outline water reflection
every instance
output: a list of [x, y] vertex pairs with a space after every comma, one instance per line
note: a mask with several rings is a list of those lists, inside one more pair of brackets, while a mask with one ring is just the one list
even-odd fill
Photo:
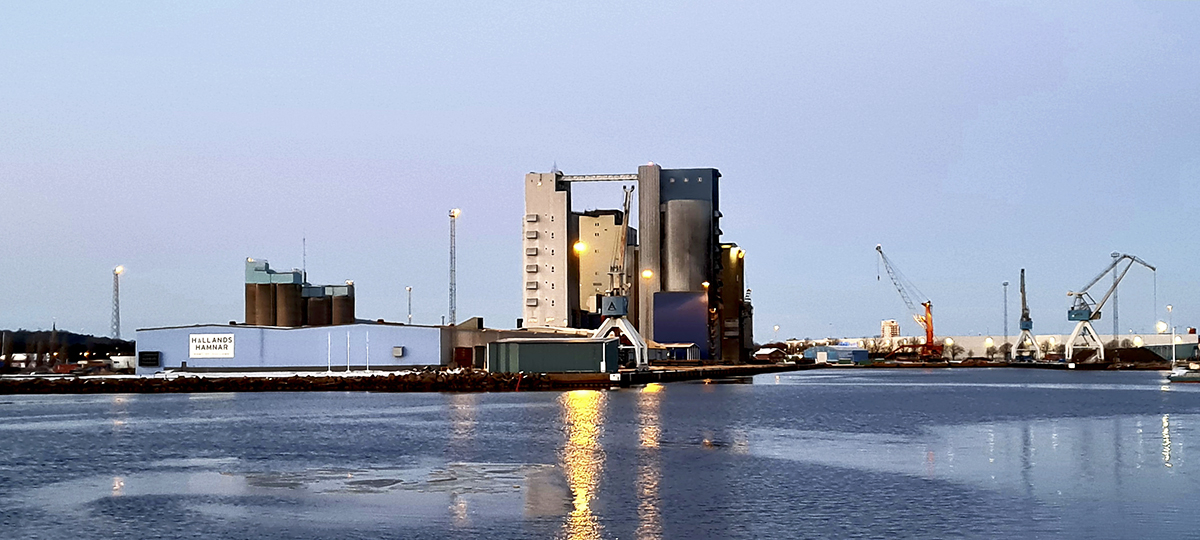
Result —
[[1187, 442], [1191, 434], [1190, 426], [1200, 422], [1200, 416], [1189, 414], [1160, 414], [1155, 416], [1057, 419], [940, 426], [931, 427], [926, 434], [909, 436], [778, 429], [756, 429], [751, 431], [751, 452], [755, 454], [858, 469], [889, 472], [973, 484], [994, 489], [1010, 489], [1038, 499], [1058, 502], [1091, 500], [1099, 493], [1109, 493], [1116, 497], [1134, 497], [1154, 505], [1189, 497], [1194, 487], [1175, 476], [1188, 470]]
[[478, 395], [471, 393], [449, 394], [449, 402], [450, 436], [449, 443], [451, 455], [464, 455], [473, 439], [477, 422], [476, 416]]
[[639, 439], [641, 447], [638, 456], [636, 483], [636, 490], [638, 498], [638, 525], [635, 536], [639, 539], [654, 539], [662, 537], [662, 518], [659, 510], [660, 506], [659, 486], [661, 479], [661, 458], [659, 451], [661, 432], [660, 404], [663, 397], [662, 391], [664, 387], [656, 382], [648, 385], [639, 393], [637, 401]]
[[1167, 413], [1162, 416], [1162, 454], [1164, 466], [1168, 467], [1172, 467], [1171, 458], [1171, 442], [1169, 416]]
[[[477, 394], [450, 394], [448, 407], [450, 424], [449, 455], [464, 455], [468, 453], [475, 431], [476, 426]], [[467, 498], [457, 491], [452, 491], [450, 495], [449, 508], [452, 524], [457, 527], [466, 527], [471, 525]]]
[[572, 496], [573, 508], [566, 517], [563, 528], [567, 538], [576, 539], [601, 539], [602, 528], [591, 506], [597, 495], [604, 462], [604, 453], [599, 441], [604, 419], [603, 409], [606, 401], [605, 394], [592, 390], [578, 390], [564, 393], [559, 400], [563, 410], [563, 423], [566, 430], [566, 439], [562, 453], [562, 465]]

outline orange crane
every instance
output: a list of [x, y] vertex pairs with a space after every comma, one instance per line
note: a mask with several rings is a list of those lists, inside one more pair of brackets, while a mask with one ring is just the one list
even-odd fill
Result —
[[[933, 323], [932, 304], [895, 266], [889, 258], [884, 254], [881, 245], [877, 245], [876, 250], [889, 277], [915, 320], [925, 331], [925, 338], [924, 343], [899, 345], [887, 355], [886, 359], [918, 359], [922, 361], [941, 361], [945, 347], [935, 339]], [[920, 305], [924, 308], [924, 314], [918, 311], [910, 294], [910, 290], [925, 299]]]

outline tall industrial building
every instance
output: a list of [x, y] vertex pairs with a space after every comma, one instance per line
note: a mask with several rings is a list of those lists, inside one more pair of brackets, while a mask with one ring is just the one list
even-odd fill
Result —
[[[611, 286], [610, 270], [620, 227], [629, 227], [625, 272], [631, 293], [630, 318], [643, 336], [659, 343], [694, 343], [700, 350], [701, 358], [726, 362], [746, 361], [751, 347], [751, 308], [744, 294], [744, 252], [734, 244], [721, 243], [718, 169], [664, 169], [655, 164], [640, 166], [636, 174], [567, 175], [557, 171], [525, 175], [525, 209], [523, 233], [523, 281], [524, 323], [529, 326], [588, 328], [600, 323], [595, 295], [607, 293]], [[575, 182], [615, 182], [636, 184], [638, 229], [620, 211], [606, 210], [578, 213], [571, 211], [571, 185]]]

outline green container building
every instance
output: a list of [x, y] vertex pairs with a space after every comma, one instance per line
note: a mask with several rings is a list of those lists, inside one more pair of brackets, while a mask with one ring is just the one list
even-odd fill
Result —
[[618, 373], [618, 362], [619, 340], [615, 338], [598, 339], [586, 338], [561, 339], [557, 338], [533, 339], [527, 338], [500, 339], [488, 345], [488, 370], [497, 373], [514, 373], [518, 372], [533, 373]]

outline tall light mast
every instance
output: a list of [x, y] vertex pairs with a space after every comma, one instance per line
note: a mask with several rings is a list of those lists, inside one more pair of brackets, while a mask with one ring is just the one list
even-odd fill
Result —
[[460, 209], [455, 208], [449, 211], [450, 225], [450, 269], [449, 292], [449, 310], [448, 323], [450, 327], [456, 325], [456, 220], [461, 213]]
[[123, 265], [118, 265], [113, 271], [112, 315], [111, 328], [111, 334], [114, 339], [121, 339], [120, 326], [120, 305], [119, 282], [119, 277], [124, 271]]

